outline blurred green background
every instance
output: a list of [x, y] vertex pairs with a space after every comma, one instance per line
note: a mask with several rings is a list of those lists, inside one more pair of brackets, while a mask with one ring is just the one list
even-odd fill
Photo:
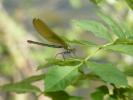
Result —
[[[0, 85], [11, 82], [16, 82], [30, 76], [35, 75], [42, 72], [36, 70], [38, 66], [45, 63], [47, 58], [53, 57], [57, 53], [61, 50], [51, 48], [43, 47], [36, 45], [31, 45], [27, 43], [27, 40], [45, 41], [38, 34], [34, 28], [32, 24], [32, 19], [36, 17], [41, 19], [47, 23], [50, 27], [52, 29], [59, 35], [65, 37], [69, 39], [74, 39], [91, 40], [96, 42], [100, 44], [106, 43], [106, 41], [97, 38], [88, 32], [84, 32], [76, 27], [74, 27], [71, 21], [74, 19], [89, 19], [100, 20], [96, 14], [96, 13], [100, 11], [105, 12], [109, 14], [117, 20], [121, 22], [125, 22], [128, 23], [129, 27], [133, 27], [133, 12], [123, 0], [107, 0], [106, 2], [100, 3], [97, 7], [97, 5], [88, 0], [0, 0]], [[105, 61], [105, 59], [109, 61], [118, 65], [118, 67], [128, 75], [129, 83], [133, 86], [133, 57], [125, 55], [121, 55], [117, 53], [109, 52], [102, 52], [96, 55], [95, 59]], [[29, 93], [25, 94], [7, 93], [0, 91], [0, 100], [36, 100], [34, 94]], [[84, 96], [88, 100], [88, 94], [93, 90], [91, 89], [99, 84], [97, 83], [90, 83], [92, 82], [84, 84], [86, 85], [88, 84], [93, 86], [89, 89], [85, 86], [81, 88], [79, 86], [79, 91], [77, 91], [73, 94]], [[75, 46], [77, 50], [78, 57], [83, 57], [90, 53], [94, 49], [90, 49], [83, 47]], [[39, 100], [50, 100], [46, 97], [42, 96]], [[43, 86], [41, 82], [36, 84], [41, 87]]]

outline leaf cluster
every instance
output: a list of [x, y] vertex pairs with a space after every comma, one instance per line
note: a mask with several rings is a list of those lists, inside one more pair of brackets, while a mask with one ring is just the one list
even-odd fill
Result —
[[[124, 0], [131, 9], [133, 10], [133, 0]], [[97, 5], [103, 2], [108, 1], [106, 0], [89, 0], [92, 2]]]
[[[96, 80], [99, 80], [105, 84], [99, 87], [91, 94], [91, 98], [94, 100], [104, 100], [104, 98], [108, 98], [111, 100], [126, 100], [122, 98], [131, 98], [131, 91], [133, 91], [131, 87], [129, 87], [127, 77], [124, 73], [119, 70], [116, 65], [109, 63], [101, 63], [94, 61], [91, 59], [96, 53], [101, 51], [104, 50], [108, 50], [115, 51], [119, 53], [123, 53], [128, 55], [133, 56], [133, 35], [132, 30], [127, 27], [123, 24], [118, 23], [113, 19], [107, 15], [102, 13], [98, 13], [99, 17], [106, 23], [102, 24], [101, 22], [89, 20], [75, 20], [73, 21], [74, 25], [79, 27], [83, 30], [88, 31], [95, 35], [96, 37], [104, 39], [108, 42], [107, 43], [102, 45], [97, 44], [90, 41], [78, 40], [65, 40], [71, 44], [83, 45], [87, 47], [94, 47], [98, 49], [92, 53], [84, 58], [71, 58], [63, 60], [61, 59], [47, 59], [47, 63], [43, 64], [38, 67], [38, 70], [42, 70], [48, 68], [48, 72], [41, 75], [33, 76], [22, 81], [17, 83], [6, 84], [0, 87], [0, 90], [7, 91], [11, 91], [19, 93], [31, 92], [38, 93], [44, 93], [44, 94], [49, 96], [54, 100], [83, 100], [83, 98], [70, 95], [67, 91], [66, 92], [67, 88], [71, 86], [76, 87], [76, 83], [80, 81], [84, 76], [85, 80], [87, 80], [91, 81], [92, 80], [97, 76]], [[33, 83], [40, 80], [43, 80], [45, 88], [41, 90], [36, 86], [31, 83]], [[83, 67], [84, 67], [90, 71], [87, 73], [84, 72]], [[108, 88], [108, 84], [114, 88], [112, 89]], [[92, 77], [91, 79], [88, 77]], [[112, 90], [111, 94], [110, 90]], [[116, 38], [113, 37], [115, 36]]]

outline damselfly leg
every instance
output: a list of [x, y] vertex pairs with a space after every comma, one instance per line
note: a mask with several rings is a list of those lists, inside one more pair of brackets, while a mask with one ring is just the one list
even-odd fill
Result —
[[75, 51], [75, 49], [69, 49], [63, 52], [59, 53], [56, 54], [55, 59], [58, 55], [62, 55], [63, 59], [66, 59], [66, 55], [70, 55], [71, 57], [75, 57], [76, 56]]

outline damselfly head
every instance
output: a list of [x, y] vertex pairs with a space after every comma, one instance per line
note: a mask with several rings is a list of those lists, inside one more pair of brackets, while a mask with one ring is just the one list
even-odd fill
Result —
[[46, 44], [48, 43], [43, 43], [30, 40], [26, 41], [31, 44], [35, 44], [49, 47], [56, 48], [63, 48], [66, 50], [63, 52], [58, 54], [62, 54], [62, 55], [66, 54], [70, 54], [75, 52], [75, 48], [71, 48], [63, 39], [50, 29], [42, 20], [38, 18], [34, 18], [33, 20], [33, 24], [35, 28], [41, 36], [47, 40], [47, 41], [51, 43], [49, 44], [50, 43]]

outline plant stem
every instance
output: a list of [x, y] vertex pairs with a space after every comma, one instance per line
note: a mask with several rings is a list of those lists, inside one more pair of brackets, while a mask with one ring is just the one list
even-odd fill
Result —
[[103, 49], [107, 46], [114, 44], [115, 40], [114, 42], [108, 43], [97, 48], [95, 52], [92, 53], [92, 54], [85, 58], [85, 61], [89, 60], [90, 58], [94, 56], [97, 52]]
[[81, 61], [81, 63], [76, 66], [79, 67], [83, 64], [85, 64], [83, 63], [87, 61], [92, 57], [98, 52], [103, 49], [107, 46], [114, 44], [114, 42], [110, 42], [112, 43], [108, 43], [104, 45], [100, 46], [91, 54]]
[[95, 52], [94, 52], [90, 55], [85, 58], [84, 61], [86, 61], [90, 59], [92, 57], [99, 51], [103, 48], [102, 47], [98, 47]]

